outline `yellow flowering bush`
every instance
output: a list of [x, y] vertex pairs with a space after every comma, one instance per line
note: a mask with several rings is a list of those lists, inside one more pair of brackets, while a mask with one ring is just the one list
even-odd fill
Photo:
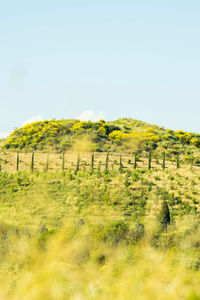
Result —
[[114, 141], [118, 141], [118, 142], [123, 140], [124, 139], [129, 135], [127, 134], [126, 134], [119, 130], [115, 130], [113, 131], [109, 134], [109, 138], [113, 139]]
[[61, 134], [64, 128], [64, 125], [62, 121], [57, 121], [51, 120], [49, 121], [39, 122], [35, 122], [31, 124], [28, 124], [16, 130], [10, 134], [10, 136], [4, 145], [5, 148], [24, 148], [28, 147], [37, 148], [37, 145], [42, 142], [45, 143], [45, 139], [52, 138], [52, 143], [54, 142], [54, 138], [55, 138]]

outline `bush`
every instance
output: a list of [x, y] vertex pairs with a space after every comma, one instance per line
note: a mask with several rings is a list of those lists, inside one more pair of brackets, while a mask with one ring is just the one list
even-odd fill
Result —
[[119, 242], [126, 241], [129, 228], [127, 224], [123, 221], [119, 220], [121, 221], [114, 221], [104, 226], [102, 226], [102, 225], [98, 227], [95, 234], [96, 236], [97, 237], [106, 242], [108, 242], [112, 244], [118, 244]]
[[132, 243], [136, 243], [141, 240], [144, 236], [145, 232], [144, 225], [138, 221], [137, 221], [135, 225], [134, 229], [130, 230], [129, 237], [129, 242]]

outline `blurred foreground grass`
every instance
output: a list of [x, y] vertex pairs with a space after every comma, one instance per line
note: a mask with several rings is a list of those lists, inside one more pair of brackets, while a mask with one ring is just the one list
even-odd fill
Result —
[[[16, 174], [0, 173], [0, 299], [12, 299], [29, 300], [72, 299], [76, 300], [95, 299], [123, 300], [136, 299], [178, 299], [196, 300], [200, 299], [200, 232], [198, 192], [199, 186], [199, 174], [192, 172], [185, 174], [176, 171], [150, 171], [136, 170], [122, 173], [116, 171], [104, 172], [99, 174], [83, 171], [76, 174], [70, 171], [63, 173], [42, 173], [38, 172], [30, 173], [20, 172]], [[167, 200], [170, 208], [171, 222], [166, 231], [161, 231], [157, 223], [157, 217], [163, 197]]]

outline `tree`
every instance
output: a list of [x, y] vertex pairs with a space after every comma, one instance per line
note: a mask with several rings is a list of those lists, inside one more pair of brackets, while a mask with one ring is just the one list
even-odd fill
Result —
[[162, 229], [165, 230], [167, 229], [167, 225], [171, 224], [170, 223], [170, 214], [168, 205], [166, 200], [163, 200], [162, 203], [160, 212], [159, 217], [159, 221]]

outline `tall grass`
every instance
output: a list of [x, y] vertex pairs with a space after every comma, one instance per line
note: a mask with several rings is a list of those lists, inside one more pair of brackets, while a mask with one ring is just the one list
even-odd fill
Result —
[[[198, 194], [200, 173], [191, 172], [185, 173], [180, 170], [164, 170], [152, 169], [150, 173], [147, 169], [137, 169], [132, 171], [125, 169], [122, 174], [117, 170], [110, 170], [101, 173], [100, 164], [97, 170], [93, 168], [93, 173], [81, 169], [76, 173], [70, 171], [50, 172], [21, 172], [10, 174], [3, 171], [0, 174], [0, 209], [1, 213], [0, 228], [0, 299], [10, 300], [23, 299], [37, 300], [44, 299], [100, 299], [118, 300], [141, 299], [152, 299], [196, 300], [200, 299], [200, 265], [199, 242], [200, 230]], [[164, 227], [160, 226], [158, 217], [163, 199], [168, 203], [171, 223], [167, 222]]]

